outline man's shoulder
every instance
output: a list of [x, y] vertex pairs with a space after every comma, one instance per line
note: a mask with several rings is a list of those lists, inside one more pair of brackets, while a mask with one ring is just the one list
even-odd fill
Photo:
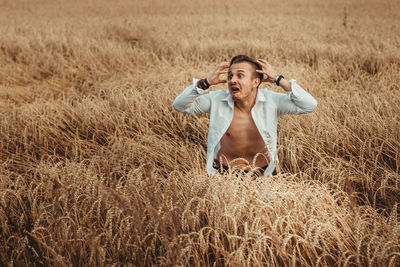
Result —
[[276, 92], [271, 90], [267, 88], [260, 88], [259, 90], [261, 93], [265, 95], [265, 97], [272, 97], [284, 95], [284, 93]]
[[213, 97], [211, 98], [217, 100], [219, 99], [223, 99], [225, 98], [230, 94], [228, 90], [224, 89], [226, 90], [218, 90], [212, 91], [209, 93], [210, 97]]
[[274, 91], [267, 88], [260, 88], [260, 91], [265, 94], [281, 94], [279, 93]]
[[262, 94], [259, 99], [263, 99], [268, 105], [271, 105], [273, 102], [276, 106], [277, 102], [278, 104], [282, 98], [285, 97], [285, 94], [279, 92], [273, 91], [267, 88], [260, 88], [258, 92]]

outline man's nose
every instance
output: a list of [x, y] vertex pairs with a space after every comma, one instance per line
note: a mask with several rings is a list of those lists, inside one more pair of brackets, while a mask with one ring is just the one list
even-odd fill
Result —
[[234, 75], [230, 80], [231, 85], [232, 84], [235, 84], [237, 81], [237, 79]]

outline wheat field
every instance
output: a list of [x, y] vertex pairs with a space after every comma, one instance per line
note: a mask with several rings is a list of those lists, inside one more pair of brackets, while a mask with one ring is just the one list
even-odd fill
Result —
[[[288, 0], [276, 1], [124, 0], [50, 1], [0, 0], [0, 265], [17, 266], [151, 266], [400, 266], [400, 2], [387, 0], [349, 1]], [[317, 109], [309, 115], [281, 117], [278, 134], [279, 174], [269, 179], [225, 175], [207, 176], [205, 166], [208, 123], [208, 115], [187, 115], [176, 112], [171, 105], [175, 97], [195, 78], [204, 78], [222, 61], [228, 60], [238, 54], [267, 59], [278, 72], [294, 79], [319, 101]], [[262, 84], [271, 90], [282, 92], [280, 88], [270, 84]], [[220, 85], [212, 90], [224, 89], [226, 85]]]

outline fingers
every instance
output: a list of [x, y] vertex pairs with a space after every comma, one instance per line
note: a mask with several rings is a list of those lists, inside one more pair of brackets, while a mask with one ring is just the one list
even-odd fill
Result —
[[257, 61], [261, 66], [262, 64], [263, 69], [265, 67], [270, 67], [270, 64], [266, 61], [262, 59], [258, 59]]
[[219, 65], [218, 69], [221, 70], [228, 68], [230, 64], [229, 62], [223, 62]]
[[[226, 74], [229, 72], [227, 71], [220, 71], [219, 70], [218, 75]], [[222, 79], [221, 81], [220, 79], [220, 83], [226, 83], [227, 82], [226, 79]]]
[[261, 73], [265, 75], [262, 81], [263, 82], [269, 82], [271, 78], [269, 74], [265, 71], [260, 70], [256, 70], [256, 72]]
[[257, 59], [259, 60], [255, 60], [260, 64], [263, 65], [266, 63], [261, 59]]
[[264, 64], [268, 64], [268, 62], [266, 60], [262, 59], [258, 59], [257, 62], [264, 63]]

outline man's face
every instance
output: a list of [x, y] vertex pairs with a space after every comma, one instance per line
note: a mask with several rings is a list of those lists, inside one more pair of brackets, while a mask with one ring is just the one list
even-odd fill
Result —
[[233, 99], [236, 100], [242, 100], [250, 96], [256, 90], [259, 83], [259, 79], [256, 74], [255, 67], [250, 63], [245, 61], [241, 62], [235, 63], [229, 68], [227, 81], [228, 83], [228, 88]]

